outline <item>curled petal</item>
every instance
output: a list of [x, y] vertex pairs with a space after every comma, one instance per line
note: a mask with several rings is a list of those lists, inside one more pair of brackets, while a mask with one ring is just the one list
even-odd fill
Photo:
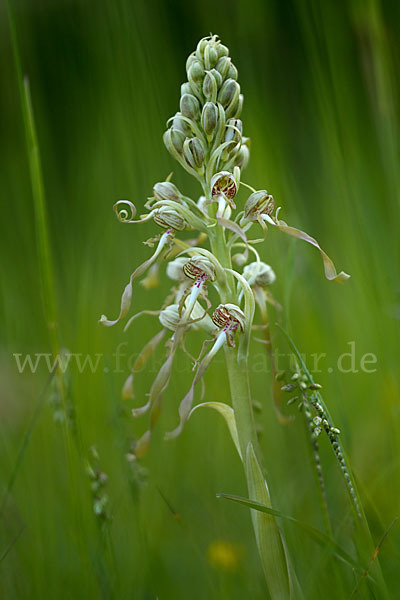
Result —
[[131, 373], [127, 379], [123, 387], [122, 396], [124, 400], [130, 399], [134, 398], [133, 382], [135, 374], [139, 372], [148, 361], [154, 353], [158, 345], [163, 338], [165, 334], [165, 330], [163, 329], [159, 332], [152, 338], [147, 343], [143, 348], [136, 359], [132, 369]]
[[119, 221], [125, 223], [141, 223], [147, 221], [151, 219], [153, 215], [153, 211], [146, 215], [141, 217], [139, 220], [135, 220], [136, 212], [136, 208], [134, 204], [128, 200], [118, 200], [113, 206], [114, 211]]
[[351, 276], [342, 271], [338, 275], [334, 264], [327, 254], [322, 249], [317, 241], [306, 233], [293, 227], [289, 226], [283, 221], [278, 220], [276, 224], [279, 230], [293, 237], [306, 241], [318, 249], [323, 259], [325, 275], [328, 280], [343, 283]]
[[[136, 215], [136, 208], [133, 203], [127, 200], [119, 200], [114, 204], [113, 208], [119, 221], [124, 222], [133, 222]], [[120, 208], [123, 206], [129, 208]]]
[[132, 288], [134, 279], [143, 275], [148, 268], [153, 264], [160, 254], [168, 241], [172, 234], [171, 231], [166, 231], [161, 237], [158, 245], [152, 257], [140, 265], [131, 275], [129, 281], [124, 290], [121, 300], [120, 315], [114, 320], [109, 320], [105, 315], [101, 315], [99, 323], [104, 326], [109, 327], [114, 325], [124, 318], [130, 309], [132, 298]]
[[135, 454], [137, 458], [141, 458], [145, 455], [148, 450], [150, 444], [151, 430], [147, 430], [137, 442], [135, 448]]
[[[147, 413], [151, 407], [151, 403], [150, 398], [145, 404], [139, 407], [133, 408], [131, 413], [133, 418], [138, 418]], [[128, 379], [131, 378], [133, 379], [133, 375], [130, 375]]]

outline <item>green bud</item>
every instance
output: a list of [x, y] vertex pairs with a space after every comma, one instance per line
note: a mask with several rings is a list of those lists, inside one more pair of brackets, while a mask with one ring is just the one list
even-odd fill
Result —
[[180, 108], [182, 115], [190, 119], [195, 120], [197, 119], [200, 113], [200, 107], [199, 102], [196, 97], [189, 93], [186, 93], [181, 96], [180, 103]]
[[204, 106], [202, 111], [201, 120], [201, 124], [203, 129], [207, 136], [211, 136], [214, 132], [217, 126], [218, 112], [217, 106], [211, 102], [207, 102]]
[[322, 388], [323, 387], [319, 384], [317, 383], [313, 383], [309, 385], [309, 389], [314, 390], [318, 390]]
[[[271, 266], [263, 262], [254, 262], [245, 266], [243, 270], [243, 274], [244, 278], [248, 281], [249, 285], [255, 285], [260, 287], [265, 288], [272, 284], [276, 280], [276, 276]], [[294, 380], [294, 377], [291, 378]]]
[[233, 113], [234, 118], [239, 118], [241, 114], [243, 108], [243, 104], [244, 98], [243, 94], [240, 94], [239, 97], [238, 102], [235, 108], [234, 115]]
[[205, 75], [203, 83], [203, 93], [207, 100], [214, 102], [216, 101], [217, 93], [217, 82], [213, 74], [208, 71]]
[[159, 316], [159, 320], [162, 326], [172, 331], [175, 331], [181, 319], [179, 312], [179, 304], [172, 304], [167, 307], [160, 312]]
[[210, 69], [214, 67], [216, 64], [218, 60], [218, 53], [216, 47], [211, 43], [210, 43], [205, 46], [204, 53], [204, 61], [206, 69]]
[[172, 127], [165, 132], [163, 137], [164, 143], [169, 151], [172, 152], [174, 148], [180, 155], [183, 150], [183, 145], [186, 138], [183, 132], [179, 130], [174, 127]]
[[220, 57], [224, 57], [229, 55], [229, 49], [225, 46], [223, 44], [219, 43], [216, 47], [217, 48], [218, 56]]
[[227, 79], [224, 83], [220, 91], [218, 96], [218, 100], [224, 108], [233, 103], [239, 97], [240, 91], [240, 87], [238, 83], [232, 79]]
[[220, 58], [215, 67], [216, 70], [220, 73], [223, 80], [225, 79], [228, 73], [231, 64], [231, 60], [228, 56], [224, 56]]
[[186, 63], [186, 71], [188, 71], [193, 63], [199, 60], [197, 58], [195, 53], [191, 53], [188, 57]]
[[192, 89], [189, 82], [184, 82], [186, 83], [181, 84], [181, 96], [185, 94], [190, 94], [192, 93]]
[[228, 70], [227, 77], [233, 79], [233, 80], [237, 80], [238, 76], [238, 71], [234, 64], [231, 62]]
[[184, 137], [189, 137], [193, 134], [191, 129], [188, 123], [183, 119], [181, 114], [177, 112], [173, 120], [172, 125], [174, 129], [179, 130], [186, 136]]
[[213, 68], [210, 72], [214, 77], [216, 81], [218, 90], [221, 87], [222, 83], [222, 77], [218, 70], [217, 70]]
[[225, 110], [226, 116], [226, 118], [238, 118], [240, 115], [242, 111], [243, 105], [243, 95], [239, 93], [239, 96], [234, 98], [230, 104], [229, 105]]
[[204, 56], [204, 52], [206, 47], [209, 43], [210, 42], [210, 38], [209, 36], [203, 38], [199, 41], [195, 52], [196, 56], [199, 60], [202, 60]]
[[175, 231], [181, 231], [186, 228], [187, 225], [184, 219], [174, 210], [167, 207], [162, 207], [154, 214], [153, 218], [154, 222], [159, 226], [165, 229], [172, 229]]
[[201, 83], [205, 73], [203, 65], [200, 61], [196, 60], [192, 62], [192, 63], [187, 71], [188, 75], [189, 82], [197, 84]]
[[165, 182], [160, 182], [155, 184], [153, 188], [154, 197], [158, 201], [171, 200], [179, 203], [182, 197], [182, 196], [179, 190], [173, 183], [168, 181], [163, 181]]
[[204, 150], [201, 141], [197, 138], [192, 138], [190, 139], [186, 139], [183, 146], [183, 151], [184, 157], [186, 161], [192, 168], [199, 169], [203, 168], [204, 162]]

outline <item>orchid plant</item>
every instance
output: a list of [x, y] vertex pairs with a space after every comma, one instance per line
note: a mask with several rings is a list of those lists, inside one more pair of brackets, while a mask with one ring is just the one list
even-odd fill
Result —
[[[195, 374], [190, 388], [180, 403], [176, 428], [166, 434], [167, 440], [178, 436], [195, 410], [204, 407], [213, 408], [223, 416], [243, 465], [250, 500], [271, 508], [271, 501], [263, 469], [253, 410], [248, 368], [250, 341], [254, 330], [263, 330], [264, 343], [273, 362], [267, 304], [279, 306], [269, 290], [275, 279], [273, 268], [261, 261], [256, 245], [263, 242], [271, 226], [290, 236], [304, 240], [318, 249], [322, 258], [326, 279], [343, 283], [350, 275], [337, 272], [333, 263], [314, 238], [280, 219], [280, 210], [267, 190], [256, 190], [242, 180], [242, 173], [249, 161], [249, 139], [243, 135], [243, 126], [240, 118], [243, 102], [237, 71], [227, 49], [214, 34], [201, 40], [186, 62], [187, 80], [181, 87], [180, 109], [169, 121], [163, 140], [171, 155], [201, 185], [201, 195], [197, 201], [183, 194], [170, 179], [154, 184], [152, 196], [145, 205], [147, 213], [136, 219], [136, 207], [129, 201], [117, 201], [114, 208], [117, 218], [125, 224], [152, 222], [162, 231], [145, 243], [156, 248], [151, 257], [133, 271], [123, 292], [119, 316], [113, 320], [101, 315], [100, 324], [106, 327], [114, 326], [127, 317], [132, 301], [133, 287], [137, 279], [145, 275], [144, 284], [152, 285], [159, 269], [166, 263], [166, 272], [173, 285], [161, 309], [132, 315], [125, 325], [125, 331], [140, 314], [149, 313], [158, 316], [162, 328], [142, 349], [123, 388], [123, 398], [133, 398], [134, 376], [167, 336], [166, 358], [153, 383], [146, 404], [133, 409], [134, 418], [149, 413], [149, 428], [136, 444], [135, 454], [138, 459], [145, 455], [160, 414], [162, 397], [172, 377], [175, 357], [180, 350], [187, 352], [184, 339], [191, 332], [202, 332], [206, 335], [199, 358], [193, 360]], [[290, 598], [294, 592], [295, 578], [282, 534], [273, 515], [252, 510], [253, 524], [258, 548], [271, 598]], [[338, 439], [338, 431], [332, 424], [319, 396], [318, 385], [309, 378], [301, 365], [289, 383], [282, 382], [273, 365], [274, 392], [299, 390], [297, 400], [302, 402], [319, 468], [316, 437], [324, 429], [330, 439], [342, 468], [344, 461]], [[231, 402], [211, 401], [195, 404], [195, 393], [213, 359], [223, 348], [230, 385]], [[243, 206], [236, 206], [236, 199], [240, 186], [251, 192]], [[213, 307], [207, 292], [213, 287], [220, 303]], [[259, 227], [260, 233], [256, 239], [249, 239], [249, 233]], [[187, 230], [195, 232], [191, 240], [180, 235]], [[347, 472], [349, 491], [355, 497], [350, 476]], [[286, 418], [279, 412], [281, 421]]]

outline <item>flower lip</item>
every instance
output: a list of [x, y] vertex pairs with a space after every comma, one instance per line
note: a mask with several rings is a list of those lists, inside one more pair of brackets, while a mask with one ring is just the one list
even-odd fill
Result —
[[236, 305], [228, 303], [229, 304], [220, 304], [214, 311], [212, 315], [212, 320], [217, 327], [232, 333], [238, 329], [243, 333], [245, 326], [245, 316], [242, 310]]
[[183, 266], [183, 271], [186, 276], [191, 279], [195, 279], [204, 278], [209, 280], [213, 282], [216, 278], [215, 268], [211, 261], [205, 257], [201, 256], [194, 256], [187, 261]]

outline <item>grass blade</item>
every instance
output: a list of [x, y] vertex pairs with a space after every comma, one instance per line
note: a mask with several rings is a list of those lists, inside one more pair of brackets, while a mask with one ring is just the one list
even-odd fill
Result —
[[308, 533], [308, 534], [316, 543], [325, 548], [352, 568], [362, 570], [362, 567], [338, 544], [331, 538], [324, 533], [308, 524], [293, 517], [288, 516], [272, 508], [261, 503], [244, 498], [239, 496], [226, 494], [218, 494], [217, 497], [224, 498], [230, 500], [254, 510], [268, 514], [272, 516], [281, 518], [294, 523]]

